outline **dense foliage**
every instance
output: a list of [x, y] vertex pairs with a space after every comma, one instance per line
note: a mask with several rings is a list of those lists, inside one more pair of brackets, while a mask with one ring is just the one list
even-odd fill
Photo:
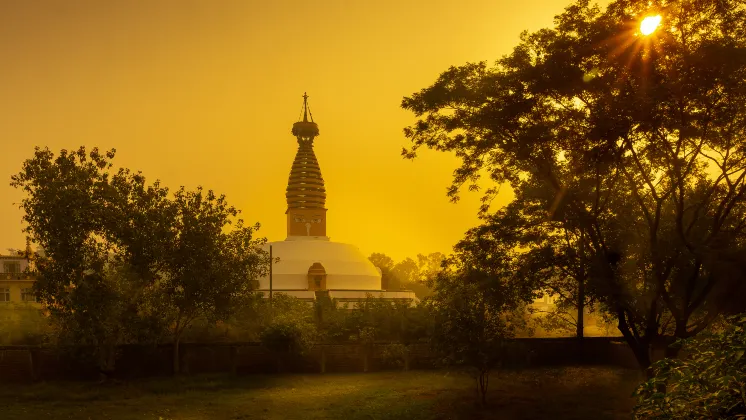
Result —
[[313, 312], [308, 304], [291, 297], [281, 294], [274, 296], [270, 307], [270, 301], [263, 302], [266, 306], [267, 312], [264, 324], [259, 335], [260, 340], [266, 348], [276, 353], [293, 354], [302, 354], [309, 350], [317, 339], [317, 331], [313, 316]]
[[[522, 234], [532, 229], [541, 233], [522, 247], [540, 250], [555, 230], [567, 228], [574, 238], [582, 232], [587, 241], [583, 257], [589, 297], [612, 316], [643, 369], [650, 366], [650, 348], [671, 338], [690, 338], [707, 328], [720, 314], [743, 311], [746, 288], [746, 133], [746, 5], [740, 0], [709, 1], [691, 0], [666, 1], [616, 0], [604, 9], [580, 0], [555, 19], [556, 27], [524, 34], [513, 52], [492, 65], [472, 63], [446, 70], [432, 85], [404, 99], [402, 106], [420, 119], [404, 131], [413, 146], [403, 154], [412, 159], [420, 147], [455, 153], [462, 163], [455, 173], [450, 195], [457, 200], [460, 187], [467, 183], [478, 190], [480, 175], [488, 175], [492, 186], [485, 191], [484, 223], [491, 226], [489, 202], [505, 183], [516, 192], [515, 222]], [[474, 262], [493, 272], [504, 256], [515, 257], [515, 249], [482, 247], [474, 237], [478, 256]], [[642, 17], [661, 14], [661, 27], [648, 37], [638, 33]], [[533, 272], [550, 268], [551, 257], [526, 262]], [[561, 255], [561, 248], [553, 247], [551, 255]]]
[[382, 253], [374, 253], [370, 255], [369, 260], [382, 271], [382, 288], [385, 290], [392, 290], [405, 289], [413, 291], [420, 300], [432, 294], [432, 289], [428, 286], [428, 282], [434, 279], [437, 274], [441, 271], [441, 266], [445, 257], [443, 253], [436, 252], [426, 255], [422, 254], [418, 254], [416, 259], [408, 258], [398, 262], [394, 262], [392, 258]]
[[268, 262], [265, 254], [259, 247], [265, 240], [252, 237], [257, 227], [245, 227], [240, 219], [231, 231], [226, 231], [239, 212], [212, 192], [178, 190], [173, 196], [157, 182], [147, 186], [144, 175], [125, 169], [112, 172], [114, 149], [102, 155], [96, 148], [88, 152], [82, 147], [75, 151], [62, 150], [57, 156], [47, 149], [37, 148], [33, 157], [24, 162], [22, 170], [12, 177], [11, 185], [22, 190], [26, 195], [21, 203], [29, 237], [45, 251], [33, 256], [38, 277], [34, 288], [39, 301], [48, 310], [58, 341], [68, 344], [82, 344], [94, 349], [101, 371], [111, 371], [115, 362], [117, 345], [135, 342], [161, 341], [169, 330], [175, 346], [174, 369], [178, 373], [178, 343], [185, 328], [199, 316], [217, 320], [227, 318], [250, 288], [251, 280], [261, 275]]
[[[517, 330], [525, 327], [525, 318], [518, 312], [521, 300], [514, 287], [503, 278], [491, 278], [490, 274], [472, 268], [457, 261], [440, 273], [434, 281], [434, 294], [423, 303], [432, 318], [434, 327], [430, 339], [430, 343], [444, 365], [465, 367], [472, 372], [476, 381], [481, 403], [485, 405], [491, 371], [501, 367], [509, 348], [509, 339], [514, 337]], [[490, 295], [485, 294], [483, 284], [488, 281], [492, 283], [494, 293]], [[499, 284], [500, 290], [495, 290]]]
[[686, 357], [679, 359], [665, 359], [653, 364], [655, 376], [646, 382], [637, 390], [638, 404], [635, 409], [636, 418], [645, 419], [742, 419], [746, 418], [746, 359], [743, 354], [746, 350], [746, 314], [729, 318], [729, 323], [723, 331], [707, 333], [693, 339], [684, 340], [681, 344], [685, 346]]

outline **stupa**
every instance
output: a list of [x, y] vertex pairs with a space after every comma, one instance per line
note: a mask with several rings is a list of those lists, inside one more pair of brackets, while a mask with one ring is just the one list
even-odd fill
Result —
[[370, 294], [374, 297], [386, 299], [407, 299], [413, 304], [418, 301], [413, 291], [403, 290], [382, 290], [381, 271], [371, 263], [355, 245], [330, 241], [326, 231], [327, 224], [326, 191], [320, 167], [313, 149], [314, 140], [319, 134], [318, 125], [314, 122], [308, 103], [308, 95], [303, 94], [303, 119], [293, 124], [292, 133], [297, 138], [298, 148], [291, 170], [285, 195], [287, 202], [286, 220], [287, 224], [287, 236], [284, 241], [270, 242], [263, 247], [267, 251], [272, 251], [273, 259], [280, 258], [272, 266], [272, 275], [259, 279], [259, 290], [267, 298], [271, 294], [283, 293], [310, 302], [327, 297], [353, 307]]

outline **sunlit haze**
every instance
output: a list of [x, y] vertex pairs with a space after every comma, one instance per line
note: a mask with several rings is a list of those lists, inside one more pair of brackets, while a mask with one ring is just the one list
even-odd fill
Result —
[[653, 33], [660, 26], [661, 18], [660, 14], [655, 16], [650, 16], [643, 19], [640, 26], [640, 30], [643, 35], [649, 35]]
[[[561, 13], [568, 0], [535, 0], [504, 2], [487, 0], [350, 2], [346, 1], [300, 2], [107, 0], [103, 1], [9, 1], [0, 3], [0, 129], [3, 163], [0, 173], [0, 252], [25, 245], [18, 204], [23, 194], [9, 187], [10, 176], [20, 170], [23, 160], [32, 156], [34, 146], [47, 146], [57, 154], [61, 148], [117, 148], [116, 165], [142, 171], [151, 182], [159, 179], [169, 188], [202, 186], [227, 195], [248, 223], [262, 222], [261, 235], [273, 240], [285, 239], [285, 190], [297, 143], [289, 130], [298, 118], [304, 92], [309, 92], [309, 104], [321, 133], [314, 146], [327, 188], [328, 234], [334, 241], [356, 244], [364, 253], [383, 252], [398, 260], [418, 253], [447, 252], [477, 220], [480, 194], [464, 192], [462, 202], [451, 204], [445, 194], [457, 162], [453, 156], [425, 151], [414, 161], [404, 160], [399, 153], [408, 143], [401, 130], [415, 120], [412, 114], [400, 108], [401, 98], [430, 85], [448, 66], [499, 58], [517, 44], [520, 32], [551, 26], [554, 16]], [[494, 202], [501, 206], [509, 197]]]

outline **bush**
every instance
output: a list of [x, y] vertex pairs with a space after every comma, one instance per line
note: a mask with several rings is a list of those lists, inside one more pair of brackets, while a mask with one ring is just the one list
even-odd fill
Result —
[[383, 366], [387, 368], [403, 368], [405, 363], [407, 348], [405, 345], [398, 343], [393, 343], [385, 346], [381, 354], [381, 361]]
[[314, 313], [312, 308], [304, 302], [292, 297], [284, 295], [277, 295], [272, 303], [263, 302], [264, 308], [260, 313], [263, 322], [263, 326], [259, 334], [259, 339], [266, 348], [277, 353], [301, 355], [311, 348], [318, 336], [314, 318]]
[[303, 354], [312, 347], [315, 337], [315, 325], [288, 317], [282, 317], [275, 320], [262, 331], [260, 335], [260, 339], [263, 345], [268, 349], [276, 353], [297, 354]]
[[635, 409], [635, 418], [670, 419], [698, 419], [702, 418], [739, 419], [746, 419], [746, 359], [743, 354], [746, 349], [746, 314], [730, 318], [726, 328], [718, 332], [712, 332], [693, 339], [678, 342], [685, 347], [688, 356], [683, 359], [665, 359], [653, 364], [654, 377], [642, 384], [635, 393], [638, 403]]
[[27, 304], [12, 304], [3, 304], [0, 310], [0, 345], [29, 345], [42, 344], [48, 340], [48, 336], [51, 332], [49, 321], [40, 308]]

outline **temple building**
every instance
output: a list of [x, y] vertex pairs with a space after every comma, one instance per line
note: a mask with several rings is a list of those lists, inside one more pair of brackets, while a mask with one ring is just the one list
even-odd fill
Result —
[[259, 290], [267, 297], [271, 288], [273, 293], [283, 293], [308, 301], [327, 296], [339, 303], [348, 303], [351, 308], [370, 294], [374, 297], [388, 299], [408, 299], [413, 303], [417, 302], [414, 292], [405, 290], [383, 290], [380, 272], [356, 246], [331, 241], [327, 234], [327, 210], [325, 206], [326, 192], [323, 177], [313, 149], [314, 140], [319, 134], [319, 127], [314, 121], [308, 105], [308, 96], [304, 94], [303, 120], [293, 124], [292, 133], [297, 138], [298, 148], [292, 166], [286, 191], [287, 209], [286, 213], [287, 237], [284, 241], [270, 242], [265, 245], [264, 250], [272, 252], [272, 258], [280, 260], [272, 264], [271, 285], [269, 276], [259, 280]]

